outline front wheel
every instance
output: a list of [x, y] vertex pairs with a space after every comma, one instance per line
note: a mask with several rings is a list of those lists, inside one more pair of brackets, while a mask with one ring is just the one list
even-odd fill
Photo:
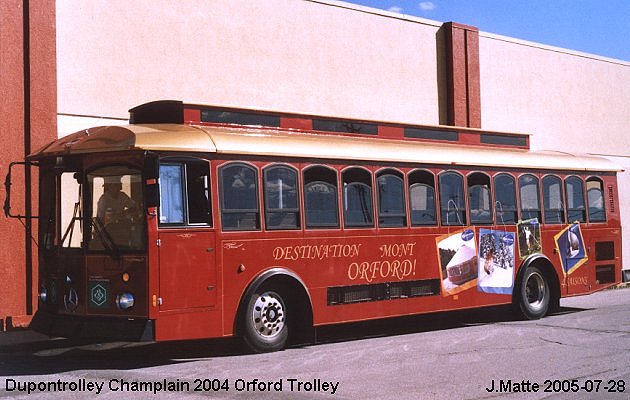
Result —
[[551, 296], [551, 292], [549, 284], [544, 274], [537, 267], [529, 266], [525, 270], [519, 284], [519, 290], [517, 299], [520, 310], [524, 317], [528, 319], [539, 319], [546, 315], [549, 308]]
[[243, 338], [248, 346], [254, 351], [260, 353], [281, 350], [286, 344], [288, 338], [287, 311], [284, 300], [280, 294], [271, 290], [258, 289], [253, 293], [249, 300], [243, 316]]

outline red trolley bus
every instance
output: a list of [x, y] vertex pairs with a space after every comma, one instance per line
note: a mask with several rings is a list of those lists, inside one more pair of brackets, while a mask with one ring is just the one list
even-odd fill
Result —
[[241, 335], [254, 351], [281, 350], [291, 339], [308, 334], [321, 325], [512, 303], [526, 318], [535, 319], [558, 307], [560, 297], [594, 292], [621, 282], [621, 233], [615, 165], [602, 158], [529, 150], [529, 136], [445, 126], [416, 126], [159, 101], [132, 108], [129, 125], [90, 128], [56, 140], [30, 156], [28, 162], [39, 167], [39, 306], [31, 327], [53, 335], [164, 341]]

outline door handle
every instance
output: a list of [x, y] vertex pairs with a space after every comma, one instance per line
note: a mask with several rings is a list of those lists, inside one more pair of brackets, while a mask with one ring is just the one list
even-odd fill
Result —
[[214, 248], [207, 248], [206, 251], [209, 252], [213, 252], [214, 250]]
[[210, 291], [214, 290], [215, 287], [213, 286], [209, 286], [208, 285], [207, 290]]

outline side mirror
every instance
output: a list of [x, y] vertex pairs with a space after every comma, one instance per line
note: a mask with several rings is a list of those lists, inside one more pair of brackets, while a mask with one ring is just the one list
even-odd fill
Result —
[[3, 210], [6, 218], [15, 218], [20, 219], [24, 218], [28, 219], [33, 218], [40, 218], [37, 216], [30, 215], [30, 211], [27, 211], [25, 215], [15, 214], [11, 214], [11, 197], [12, 175], [12, 170], [14, 166], [19, 165], [23, 165], [25, 168], [25, 177], [28, 169], [29, 171], [31, 166], [39, 166], [39, 164], [28, 161], [23, 162], [11, 162], [9, 165], [8, 172], [5, 178], [5, 182], [4, 183], [6, 195], [5, 200], [3, 206]]

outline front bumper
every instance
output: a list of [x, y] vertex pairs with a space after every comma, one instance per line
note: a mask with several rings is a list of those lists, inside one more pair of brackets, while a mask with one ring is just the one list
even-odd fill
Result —
[[129, 341], [154, 341], [154, 321], [147, 319], [136, 319], [90, 316], [81, 316], [51, 313], [43, 310], [38, 310], [34, 316], [29, 327], [33, 330], [50, 336], [54, 336], [70, 338], [82, 338], [116, 340]]

